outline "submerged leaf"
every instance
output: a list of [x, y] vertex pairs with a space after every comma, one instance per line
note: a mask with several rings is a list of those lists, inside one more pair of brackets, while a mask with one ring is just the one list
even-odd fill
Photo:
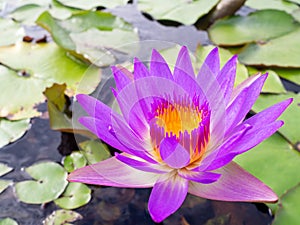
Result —
[[56, 205], [64, 209], [73, 209], [78, 208], [86, 204], [90, 201], [91, 197], [91, 191], [88, 187], [87, 185], [80, 183], [69, 183], [66, 189], [60, 198], [59, 198], [54, 201]]
[[24, 181], [17, 183], [15, 187], [17, 196], [20, 201], [30, 204], [41, 204], [49, 202], [55, 199], [61, 195], [68, 183], [66, 179], [67, 177], [67, 172], [59, 164], [52, 162], [43, 162], [41, 163], [37, 163], [25, 169], [25, 171], [35, 180], [30, 180]]
[[43, 225], [72, 225], [68, 222], [74, 222], [74, 221], [82, 219], [82, 216], [78, 213], [73, 211], [67, 210], [56, 210], [43, 221]]

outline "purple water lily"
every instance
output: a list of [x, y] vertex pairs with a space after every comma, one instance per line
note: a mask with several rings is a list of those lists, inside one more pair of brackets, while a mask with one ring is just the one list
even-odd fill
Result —
[[186, 47], [181, 47], [173, 72], [159, 53], [153, 49], [149, 70], [139, 59], [134, 59], [134, 74], [121, 67], [112, 67], [117, 87], [113, 91], [122, 113], [121, 115], [115, 112], [109, 107], [92, 97], [81, 94], [77, 95], [77, 100], [90, 116], [80, 118], [79, 121], [102, 140], [122, 152], [109, 159], [76, 170], [69, 175], [69, 181], [108, 186], [140, 188], [153, 187], [148, 204], [149, 212], [154, 221], [160, 222], [173, 213], [181, 206], [188, 193], [205, 198], [218, 200], [229, 201], [277, 202], [277, 196], [271, 189], [232, 161], [234, 157], [252, 148], [270, 136], [282, 126], [284, 122], [276, 120], [293, 100], [289, 99], [279, 103], [245, 120], [244, 119], [259, 95], [267, 75], [255, 75], [250, 77], [234, 89], [234, 84], [236, 69], [237, 57], [233, 56], [220, 70], [219, 56], [217, 47], [210, 52], [196, 76]]

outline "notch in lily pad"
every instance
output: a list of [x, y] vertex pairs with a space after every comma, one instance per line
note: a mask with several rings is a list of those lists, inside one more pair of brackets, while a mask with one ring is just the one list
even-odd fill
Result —
[[75, 209], [80, 207], [86, 204], [90, 201], [91, 197], [91, 192], [90, 188], [86, 185], [81, 183], [69, 183], [66, 189], [60, 198], [59, 198], [54, 201], [56, 205], [64, 209]]
[[20, 182], [15, 185], [15, 189], [18, 199], [23, 202], [30, 204], [41, 204], [46, 203], [58, 198], [62, 194], [66, 187], [68, 183], [66, 179], [67, 179], [67, 173], [65, 169], [57, 163], [53, 162], [40, 162], [26, 168], [25, 171], [35, 180], [29, 180]]

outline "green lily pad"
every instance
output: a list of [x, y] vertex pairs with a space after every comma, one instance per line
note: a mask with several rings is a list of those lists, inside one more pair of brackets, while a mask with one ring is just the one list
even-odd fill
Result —
[[0, 18], [0, 25], [1, 35], [0, 42], [0, 46], [3, 46], [10, 45], [22, 40], [23, 36], [25, 36], [25, 32], [21, 25], [17, 23], [10, 19], [8, 19]]
[[3, 218], [5, 219], [0, 219], [0, 225], [18, 225], [18, 223], [14, 220], [10, 218]]
[[1, 163], [0, 164], [0, 176], [2, 176], [12, 171], [13, 169], [13, 168], [8, 166], [8, 165]]
[[[0, 148], [4, 146], [17, 140], [24, 135], [24, 134], [30, 127], [30, 120], [28, 119], [20, 120], [16, 121], [12, 121], [5, 119], [0, 119]], [[0, 165], [0, 177], [1, 175], [1, 163]]]
[[58, 2], [69, 7], [77, 8], [79, 9], [90, 10], [100, 6], [107, 8], [113, 8], [117, 6], [126, 5], [128, 1], [129, 0], [95, 0], [91, 1], [81, 0], [58, 0]]
[[270, 40], [266, 43], [262, 43], [250, 44], [244, 48], [242, 52], [239, 55], [239, 60], [243, 63], [247, 65], [267, 66], [286, 67], [291, 67], [300, 68], [300, 48], [294, 46], [300, 46], [300, 27], [291, 32], [278, 38]]
[[56, 205], [64, 209], [73, 209], [78, 208], [86, 204], [90, 201], [91, 197], [91, 191], [88, 187], [87, 185], [80, 183], [69, 183], [66, 189], [62, 195], [63, 196], [59, 198], [54, 201]]
[[41, 26], [50, 32], [55, 42], [76, 57], [89, 62], [94, 63], [98, 66], [106, 66], [113, 63], [115, 59], [111, 50], [116, 50], [128, 54], [132, 54], [132, 49], [126, 48], [124, 44], [129, 40], [136, 43], [139, 39], [137, 33], [130, 25], [119, 18], [107, 12], [95, 11], [87, 11], [83, 12], [77, 13], [66, 20], [58, 20], [52, 17], [48, 12], [44, 12], [37, 20], [37, 24]]
[[299, 130], [300, 124], [300, 120], [298, 119], [300, 114], [300, 109], [299, 105], [300, 101], [300, 94], [296, 94], [288, 92], [289, 93], [278, 95], [274, 95], [268, 94], [264, 95], [260, 95], [253, 107], [253, 111], [258, 112], [274, 104], [289, 98], [294, 98], [293, 102], [285, 111], [279, 118], [279, 119], [283, 120], [285, 124], [279, 130], [280, 133], [285, 137], [292, 143], [295, 144], [300, 141], [300, 134]]
[[217, 0], [204, 1], [200, 0], [191, 1], [179, 0], [166, 0], [162, 1], [158, 0], [138, 0], [138, 9], [142, 11], [146, 12], [158, 20], [171, 20], [179, 22], [183, 24], [189, 25], [193, 24], [201, 17], [208, 13], [219, 1]]
[[280, 206], [276, 214], [273, 222], [272, 225], [280, 225], [295, 224], [299, 224], [299, 220], [300, 202], [300, 185], [297, 185], [297, 186], [291, 189], [285, 194], [282, 197]]
[[290, 2], [289, 2], [282, 0], [247, 0], [245, 3], [245, 5], [254, 9], [260, 10], [267, 9], [273, 9], [285, 11], [285, 12], [290, 13], [299, 8], [298, 7], [298, 6]]
[[86, 141], [79, 143], [79, 147], [81, 148], [82, 152], [82, 153], [85, 157], [88, 163], [89, 164], [93, 164], [109, 158], [111, 155], [106, 145], [105, 145], [97, 140], [89, 140], [91, 141]]
[[63, 162], [65, 169], [69, 172], [71, 172], [75, 170], [76, 169], [83, 167], [87, 164], [87, 161], [85, 157], [81, 152], [77, 151], [73, 152], [69, 155], [64, 158]]
[[[13, 184], [13, 181], [12, 180], [8, 180], [0, 179], [0, 194], [11, 185]], [[0, 224], [1, 225], [1, 222]]]
[[286, 79], [299, 85], [300, 85], [300, 69], [295, 69], [279, 68], [275, 68], [274, 71], [281, 77]]
[[256, 74], [260, 72], [261, 73], [263, 74], [267, 72], [268, 74], [268, 76], [262, 89], [262, 92], [265, 93], [285, 93], [286, 91], [278, 75], [275, 71], [271, 70], [258, 70], [252, 67], [248, 67], [248, 71], [250, 75]]
[[210, 39], [217, 45], [231, 46], [240, 45], [247, 43], [256, 41], [257, 42], [263, 43], [268, 40], [285, 35], [293, 31], [297, 28], [299, 28], [299, 24], [294, 21], [293, 17], [285, 12], [276, 10], [262, 10], [253, 13], [245, 17], [240, 16], [236, 16], [220, 20], [213, 24], [208, 30]]
[[72, 224], [68, 222], [74, 222], [74, 221], [82, 219], [82, 216], [78, 213], [73, 211], [67, 210], [56, 210], [43, 221], [43, 224], [46, 225], [72, 225]]
[[300, 0], [287, 0], [285, 1], [292, 2], [298, 4], [300, 4]]
[[[299, 183], [300, 177], [300, 172], [299, 174], [300, 166], [299, 162], [300, 158], [299, 153], [292, 148], [292, 147], [280, 134], [276, 133], [268, 139], [263, 142], [253, 149], [245, 153], [238, 156], [235, 160], [236, 162], [252, 174], [261, 180], [273, 189], [280, 198], [285, 192]], [[274, 208], [275, 206], [269, 205]]]
[[[0, 117], [7, 117], [15, 120], [41, 115], [34, 107], [36, 104], [43, 102], [45, 98], [42, 93], [46, 87], [50, 87], [54, 82], [59, 84], [66, 83], [67, 85], [66, 95], [72, 96], [77, 91], [81, 93], [91, 93], [96, 87], [100, 80], [100, 74], [98, 69], [79, 62], [76, 62], [69, 57], [66, 52], [54, 43], [44, 44], [38, 44], [20, 43], [13, 46], [0, 48], [0, 62], [4, 65], [0, 67], [0, 88], [5, 94], [0, 96]], [[79, 85], [83, 79], [84, 85]]]
[[32, 0], [34, 1], [21, 1], [16, 4], [16, 9], [12, 12], [9, 15], [10, 18], [23, 24], [30, 25], [35, 25], [36, 20], [44, 11], [48, 11], [52, 16], [58, 19], [65, 19], [69, 18], [72, 14], [73, 13], [78, 12], [79, 10], [72, 8], [67, 7], [61, 4], [55, 0], [37, 1]]
[[57, 198], [62, 194], [68, 183], [66, 179], [67, 179], [67, 173], [63, 167], [56, 163], [52, 162], [40, 162], [42, 163], [37, 163], [31, 166], [26, 168], [25, 171], [35, 180], [29, 180], [20, 182], [15, 185], [16, 194], [19, 200], [26, 203], [31, 204], [41, 204], [49, 202]]

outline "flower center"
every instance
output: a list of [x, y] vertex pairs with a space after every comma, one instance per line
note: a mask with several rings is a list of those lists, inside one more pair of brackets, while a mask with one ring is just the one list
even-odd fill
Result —
[[199, 98], [195, 97], [193, 99], [187, 98], [182, 98], [171, 101], [164, 100], [156, 101], [152, 104], [153, 119], [150, 123], [150, 133], [153, 150], [153, 154], [160, 162], [161, 160], [159, 147], [162, 140], [167, 137], [176, 137], [176, 140], [190, 153], [190, 165], [194, 163], [200, 162], [210, 138], [210, 111], [207, 103], [199, 104]]
[[181, 105], [176, 103], [175, 104], [171, 104], [165, 103], [156, 109], [156, 123], [159, 127], [163, 127], [165, 132], [171, 135], [175, 135], [179, 138], [180, 134], [186, 131], [190, 133], [199, 126], [199, 124], [202, 120], [202, 112], [198, 107], [192, 106]]

